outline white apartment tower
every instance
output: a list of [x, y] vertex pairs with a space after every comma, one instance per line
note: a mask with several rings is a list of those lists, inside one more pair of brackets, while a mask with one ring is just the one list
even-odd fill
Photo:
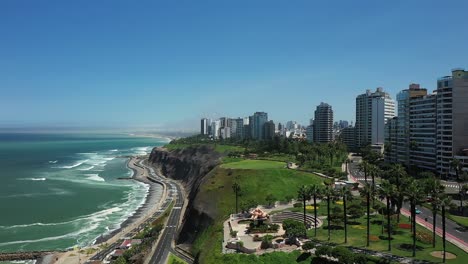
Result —
[[387, 121], [395, 116], [395, 101], [391, 98], [389, 94], [383, 91], [383, 88], [379, 87], [372, 93], [369, 89], [365, 93], [356, 97], [356, 122], [355, 126], [356, 130], [356, 146], [359, 148], [368, 145], [383, 144], [385, 136], [384, 129]]

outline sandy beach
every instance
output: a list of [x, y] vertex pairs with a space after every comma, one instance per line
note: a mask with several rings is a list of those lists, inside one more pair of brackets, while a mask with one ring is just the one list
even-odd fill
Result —
[[[166, 196], [166, 192], [159, 183], [151, 182], [147, 177], [149, 173], [138, 164], [142, 159], [141, 157], [133, 157], [129, 159], [127, 166], [133, 171], [132, 178], [145, 184], [149, 185], [148, 193], [144, 202], [135, 212], [135, 213], [122, 223], [119, 228], [97, 238], [93, 245], [87, 248], [99, 248], [99, 246], [112, 244], [130, 234], [132, 230], [137, 229], [137, 230], [142, 229], [146, 220], [154, 214], [155, 214], [160, 207]], [[39, 261], [39, 263], [53, 263], [60, 264], [64, 263], [68, 264], [87, 261], [93, 254], [88, 255], [78, 254], [76, 249], [65, 253], [55, 255], [52, 259], [54, 261], [44, 261]]]

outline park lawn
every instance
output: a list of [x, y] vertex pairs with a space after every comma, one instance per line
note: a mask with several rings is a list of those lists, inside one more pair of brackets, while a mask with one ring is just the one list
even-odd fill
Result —
[[[331, 230], [330, 242], [345, 246], [351, 246], [365, 248], [366, 246], [367, 218], [364, 216], [357, 219], [348, 219], [348, 222], [353, 224], [348, 225], [348, 243], [344, 245], [344, 230]], [[411, 230], [398, 228], [397, 234], [393, 235], [391, 254], [407, 257], [412, 257], [412, 252], [399, 249], [398, 245], [405, 243], [412, 244]], [[370, 233], [378, 241], [370, 241], [370, 245], [369, 249], [379, 251], [388, 252], [388, 241], [378, 238], [382, 233], [382, 225], [372, 222], [376, 220], [382, 220], [382, 215], [375, 215], [371, 217], [371, 224]], [[432, 244], [425, 244], [416, 240], [416, 244], [424, 248], [420, 251], [416, 251], [416, 258], [436, 262], [441, 262], [441, 259], [434, 258], [429, 254], [433, 251], [438, 250], [442, 251], [442, 239], [436, 235], [436, 248], [432, 249]], [[446, 243], [448, 251], [458, 256], [453, 260], [447, 260], [447, 263], [468, 263], [468, 255], [463, 250], [448, 242]], [[327, 227], [327, 220], [324, 218], [324, 225], [317, 229], [317, 239], [321, 241], [328, 241], [328, 230], [323, 227]], [[326, 216], [326, 201], [322, 201], [319, 205], [318, 216]], [[418, 225], [417, 230], [433, 234], [428, 229]], [[402, 215], [400, 217], [400, 223], [409, 223], [408, 218]], [[314, 238], [314, 229], [310, 229], [308, 232], [309, 237]], [[301, 211], [301, 208], [293, 208], [292, 211]], [[383, 236], [387, 236], [384, 230]], [[386, 218], [384, 218], [384, 223], [386, 223]], [[334, 206], [337, 206], [335, 202]]]
[[246, 170], [251, 169], [255, 170], [276, 169], [284, 169], [286, 165], [284, 162], [273, 161], [263, 160], [252, 160], [248, 159], [246, 160], [239, 161], [237, 162], [233, 162], [226, 164], [221, 165], [222, 168], [237, 169], [242, 169]]
[[171, 253], [169, 253], [169, 255], [168, 259], [166, 263], [169, 264], [187, 264], [187, 262], [186, 262], [180, 258]]
[[[221, 253], [221, 246], [223, 238], [223, 227], [222, 223], [227, 219], [228, 215], [235, 211], [235, 196], [231, 186], [237, 181], [240, 185], [242, 196], [239, 197], [239, 205], [244, 201], [252, 200], [260, 204], [267, 204], [265, 197], [269, 194], [273, 194], [277, 200], [283, 200], [287, 197], [296, 197], [298, 188], [305, 184], [321, 184], [323, 179], [314, 174], [281, 168], [278, 168], [277, 162], [267, 161], [255, 162], [251, 163], [250, 161], [245, 163], [239, 162], [245, 166], [258, 167], [263, 169], [238, 169], [224, 168], [224, 166], [239, 163], [237, 162], [224, 164], [216, 168], [207, 175], [204, 184], [200, 185], [200, 190], [196, 198], [207, 203], [205, 208], [215, 208], [215, 222], [208, 228], [199, 235], [193, 245], [193, 252], [196, 256], [200, 251], [200, 263], [224, 263], [223, 258], [225, 258]], [[230, 262], [228, 263], [245, 263], [244, 262]], [[240, 167], [238, 164], [233, 167]]]
[[245, 148], [240, 146], [226, 145], [216, 144], [214, 145], [215, 151], [225, 154], [223, 153], [234, 152], [244, 152], [245, 150]]
[[[354, 223], [348, 225], [348, 243], [344, 245], [344, 230], [331, 230], [330, 242], [343, 246], [351, 246], [365, 248], [366, 246], [367, 218], [364, 216], [357, 219], [348, 219], [348, 223]], [[413, 252], [399, 249], [398, 245], [405, 243], [412, 244], [412, 239], [410, 230], [398, 228], [398, 234], [392, 235], [392, 249], [391, 253], [398, 256], [411, 257]], [[438, 235], [436, 238], [436, 248], [432, 249], [432, 244], [425, 244], [416, 240], [416, 244], [423, 247], [425, 249], [416, 252], [416, 258], [436, 262], [441, 262], [441, 260], [430, 256], [431, 251], [442, 250], [442, 240]], [[468, 263], [468, 254], [456, 246], [447, 241], [447, 251], [457, 255], [457, 258], [453, 260], [447, 260], [447, 263]], [[388, 241], [379, 239], [376, 241], [370, 241], [370, 245], [369, 249], [377, 251], [388, 252]], [[379, 224], [373, 224], [372, 221], [378, 220], [382, 220], [382, 215], [371, 216], [371, 224], [370, 234], [378, 238], [382, 233], [382, 226]], [[328, 230], [323, 227], [327, 227], [327, 220], [323, 219], [324, 225], [317, 229], [317, 240], [328, 242]], [[327, 216], [327, 205], [326, 201], [321, 201], [318, 205], [318, 216]], [[284, 210], [303, 213], [303, 207], [297, 207], [295, 208], [288, 208]], [[402, 215], [400, 217], [400, 223], [409, 223], [408, 218]], [[417, 230], [426, 232], [432, 234], [428, 229], [418, 225]], [[309, 229], [308, 234], [309, 238], [314, 238], [314, 229]], [[313, 215], [314, 210], [306, 210], [308, 214]], [[340, 205], [334, 202], [332, 208]], [[384, 232], [385, 238], [388, 234]], [[386, 217], [383, 222], [386, 223]]]

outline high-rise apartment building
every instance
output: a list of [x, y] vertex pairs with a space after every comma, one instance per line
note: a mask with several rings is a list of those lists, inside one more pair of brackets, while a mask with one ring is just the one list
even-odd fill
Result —
[[436, 94], [431, 94], [417, 97], [414, 97], [409, 100], [409, 141], [406, 143], [409, 150], [409, 165], [411, 166], [434, 171], [436, 170]]
[[384, 126], [387, 121], [395, 116], [395, 103], [391, 98], [389, 94], [383, 91], [384, 90], [379, 86], [373, 94], [369, 89], [365, 93], [356, 97], [356, 121], [355, 125], [356, 131], [356, 147], [360, 148], [367, 145], [382, 144], [384, 143]]
[[312, 124], [306, 127], [306, 138], [309, 143], [312, 143], [314, 141], [313, 136], [313, 130], [314, 126]]
[[209, 120], [207, 118], [203, 118], [201, 119], [201, 123], [200, 134], [203, 135], [208, 135], [209, 133]]
[[356, 149], [356, 138], [355, 127], [348, 126], [348, 127], [343, 128], [340, 133], [340, 137], [342, 142], [347, 146], [348, 151], [355, 151]]
[[468, 71], [458, 68], [452, 70], [452, 75], [439, 78], [437, 82], [436, 111], [437, 127], [436, 142], [436, 151], [437, 155], [436, 166], [438, 172], [443, 175], [449, 174], [455, 174], [453, 170], [451, 172], [450, 163], [455, 154], [464, 160], [464, 150], [468, 149]]
[[263, 139], [268, 140], [270, 140], [274, 138], [275, 134], [275, 124], [272, 119], [264, 124], [264, 134]]
[[385, 161], [393, 163], [397, 163], [397, 149], [398, 127], [398, 121], [399, 117], [396, 117], [389, 119], [385, 125], [385, 140], [384, 149]]
[[241, 117], [234, 119], [230, 119], [232, 120], [231, 129], [231, 137], [242, 139], [244, 138], [244, 118], [239, 118]]
[[313, 139], [314, 142], [323, 143], [331, 142], [333, 139], [333, 112], [332, 107], [328, 104], [322, 102], [315, 110], [314, 123], [313, 130], [314, 128]]
[[220, 121], [218, 120], [211, 122], [211, 131], [210, 135], [215, 139], [218, 139], [220, 135]]
[[409, 131], [410, 105], [410, 101], [414, 98], [423, 96], [427, 94], [427, 90], [423, 88], [418, 84], [413, 83], [406, 89], [397, 94], [397, 101], [398, 105], [397, 112], [398, 119], [395, 120], [396, 124], [386, 124], [386, 126], [392, 125], [387, 131], [391, 131], [391, 139], [386, 137], [384, 142], [392, 145], [388, 147], [392, 151], [386, 151], [385, 156], [386, 161], [397, 162], [407, 166], [409, 165], [409, 151], [410, 135]]
[[268, 120], [268, 114], [264, 112], [255, 112], [254, 114], [249, 121], [250, 124], [250, 128], [252, 132], [252, 139], [260, 140], [264, 139], [264, 134], [265, 136], [264, 129], [264, 125]]

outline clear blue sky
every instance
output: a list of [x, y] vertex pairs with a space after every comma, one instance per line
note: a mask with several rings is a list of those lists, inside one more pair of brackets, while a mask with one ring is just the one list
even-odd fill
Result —
[[2, 0], [0, 4], [0, 125], [102, 125], [155, 126], [198, 127], [196, 120], [205, 115], [247, 116], [255, 111], [265, 111], [276, 121], [296, 120], [306, 124], [319, 102], [332, 104], [336, 119], [354, 120], [355, 96], [367, 90], [381, 86], [393, 96], [412, 82], [417, 82], [430, 89], [434, 89], [437, 77], [450, 74], [451, 67], [468, 67], [468, 1], [433, 0], [411, 1], [357, 1], [271, 1], [214, 0], [210, 1], [122, 1], [110, 0], [66, 1]]

